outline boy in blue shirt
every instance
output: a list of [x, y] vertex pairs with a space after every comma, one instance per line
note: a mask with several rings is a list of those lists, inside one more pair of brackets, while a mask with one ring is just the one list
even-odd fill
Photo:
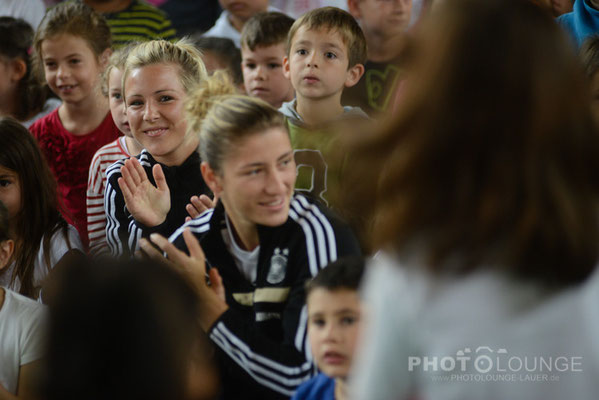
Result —
[[347, 389], [347, 378], [351, 365], [358, 334], [362, 306], [359, 298], [358, 289], [364, 269], [364, 263], [361, 258], [354, 257], [340, 259], [320, 271], [317, 276], [306, 284], [308, 319], [308, 334], [313, 358], [321, 373], [299, 387], [292, 400], [343, 400], [348, 398]]

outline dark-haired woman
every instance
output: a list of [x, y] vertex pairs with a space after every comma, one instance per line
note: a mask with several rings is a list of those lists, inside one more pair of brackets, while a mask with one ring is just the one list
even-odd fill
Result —
[[374, 216], [373, 247], [384, 249], [369, 270], [365, 291], [370, 313], [353, 375], [354, 400], [419, 399], [595, 399], [599, 390], [599, 355], [596, 351], [599, 323], [596, 308], [599, 297], [599, 277], [592, 274], [599, 259], [599, 136], [593, 126], [587, 82], [569, 41], [550, 17], [528, 0], [445, 0], [434, 10], [415, 38], [413, 58], [406, 75], [406, 85], [393, 124], [359, 144], [352, 159], [357, 172], [346, 178], [360, 183], [361, 193], [348, 193], [347, 198], [363, 199], [359, 209]]

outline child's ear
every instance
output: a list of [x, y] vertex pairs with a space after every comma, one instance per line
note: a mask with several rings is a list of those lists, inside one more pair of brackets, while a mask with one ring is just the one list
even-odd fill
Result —
[[11, 74], [10, 78], [13, 82], [17, 82], [19, 81], [26, 75], [27, 71], [27, 67], [26, 62], [22, 59], [18, 58], [11, 61]]
[[108, 64], [110, 57], [112, 54], [112, 49], [110, 48], [106, 48], [103, 53], [100, 55], [99, 60], [101, 68], [104, 69], [108, 66]]
[[1, 270], [7, 266], [10, 260], [14, 250], [14, 241], [9, 239], [4, 241], [0, 242], [0, 270]]
[[364, 73], [365, 70], [363, 65], [361, 64], [357, 64], [352, 67], [348, 69], [345, 83], [345, 87], [349, 87], [353, 86], [358, 83], [360, 79]]
[[359, 0], [348, 0], [347, 3], [349, 13], [356, 19], [360, 19], [361, 18], [361, 14], [359, 6]]
[[287, 56], [286, 55], [283, 59], [283, 73], [284, 75], [287, 79], [291, 79], [290, 74], [289, 64], [289, 60]]
[[201, 164], [201, 173], [204, 180], [215, 196], [219, 197], [222, 192], [222, 187], [219, 175], [218, 175], [205, 160]]

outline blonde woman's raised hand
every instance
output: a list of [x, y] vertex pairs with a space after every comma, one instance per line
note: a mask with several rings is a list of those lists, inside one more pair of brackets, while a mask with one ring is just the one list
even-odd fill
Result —
[[148, 178], [144, 169], [137, 159], [133, 157], [125, 161], [121, 171], [122, 177], [118, 179], [119, 186], [123, 194], [127, 209], [136, 221], [148, 227], [153, 227], [159, 225], [165, 221], [171, 206], [170, 197], [170, 192], [163, 172], [161, 166], [157, 163], [152, 169], [152, 173], [157, 186], [154, 186]]

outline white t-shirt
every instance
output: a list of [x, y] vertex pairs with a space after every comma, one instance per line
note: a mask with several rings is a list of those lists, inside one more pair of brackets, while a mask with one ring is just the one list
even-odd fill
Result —
[[[226, 38], [232, 40], [237, 48], [241, 48], [240, 38], [241, 40], [241, 33], [234, 28], [230, 22], [228, 17], [229, 15], [228, 11], [224, 10], [221, 14], [215, 23], [213, 27], [203, 34], [203, 36], [208, 37], [217, 37]], [[280, 10], [269, 6], [267, 11], [271, 12], [276, 11], [280, 12]]]
[[[68, 229], [68, 234], [69, 244], [65, 239], [62, 229], [56, 231], [50, 241], [50, 270], [70, 249], [77, 249], [85, 252], [77, 230], [69, 224]], [[43, 244], [40, 244], [40, 248], [35, 263], [33, 277], [33, 285], [36, 289], [36, 298], [39, 298], [39, 291], [43, 281], [50, 271], [46, 264], [43, 248]], [[18, 293], [22, 285], [17, 277], [12, 284], [10, 283], [15, 264], [13, 263], [4, 271], [0, 275], [0, 286], [6, 287]]]
[[36, 30], [44, 15], [46, 10], [46, 8], [42, 0], [0, 0], [0, 16], [9, 16], [23, 19], [31, 25], [34, 31]]
[[45, 306], [19, 294], [5, 288], [4, 302], [0, 310], [0, 382], [8, 392], [16, 395], [20, 366], [33, 362], [42, 358], [44, 350], [43, 345], [45, 321], [47, 311]]
[[271, 0], [270, 2], [274, 8], [275, 7], [295, 19], [299, 18], [303, 14], [313, 9], [328, 6], [332, 6], [348, 11], [347, 0], [297, 0], [293, 1], [285, 0]]
[[227, 228], [222, 230], [223, 239], [226, 246], [233, 258], [239, 270], [249, 283], [253, 283], [256, 281], [257, 273], [258, 255], [259, 257], [260, 245], [251, 251], [244, 250], [238, 246], [234, 237], [229, 220], [225, 213], [226, 227]]
[[495, 269], [481, 269], [461, 278], [444, 278], [428, 274], [424, 269], [383, 253], [368, 266], [363, 292], [368, 311], [361, 336], [363, 340], [354, 359], [354, 369], [350, 386], [353, 400], [426, 399], [430, 400], [531, 399], [562, 399], [595, 400], [599, 392], [599, 315], [596, 308], [599, 303], [599, 273], [595, 273], [582, 285], [553, 293], [539, 284], [518, 281]]

